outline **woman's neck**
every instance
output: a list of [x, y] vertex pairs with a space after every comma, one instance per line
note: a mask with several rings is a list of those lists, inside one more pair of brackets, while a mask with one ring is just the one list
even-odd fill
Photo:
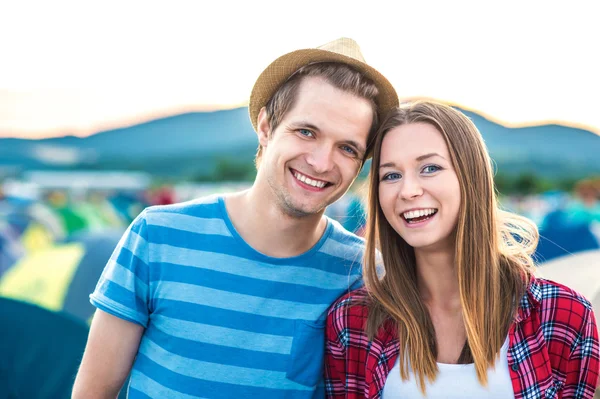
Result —
[[453, 250], [441, 251], [426, 251], [415, 249], [417, 284], [421, 297], [428, 306], [442, 307], [448, 309], [460, 309], [460, 300], [457, 271], [456, 270], [455, 259]]

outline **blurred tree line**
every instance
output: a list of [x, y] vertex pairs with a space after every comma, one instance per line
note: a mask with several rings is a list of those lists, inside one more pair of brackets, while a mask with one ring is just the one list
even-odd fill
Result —
[[194, 175], [190, 180], [197, 182], [224, 182], [253, 181], [256, 175], [256, 169], [253, 163], [246, 160], [238, 160], [227, 157], [220, 157], [215, 160], [213, 169], [209, 171], [202, 171]]
[[503, 194], [519, 194], [524, 195], [535, 194], [555, 190], [568, 192], [572, 191], [575, 185], [580, 179], [572, 177], [566, 178], [552, 179], [541, 177], [529, 172], [522, 173], [517, 175], [513, 175], [497, 172], [494, 178], [497, 190]]
[[[494, 178], [497, 190], [503, 194], [519, 194], [524, 195], [541, 193], [553, 190], [568, 191], [572, 191], [579, 179], [574, 177], [553, 179], [542, 177], [530, 172], [526, 172], [519, 174], [510, 174], [497, 172]], [[233, 158], [225, 157], [216, 158], [213, 170], [195, 174], [191, 180], [198, 182], [213, 182], [226, 181], [230, 182], [241, 181], [245, 181], [252, 182], [256, 175], [256, 170], [253, 163], [246, 160], [237, 160]], [[366, 173], [361, 173], [361, 178], [366, 178]]]

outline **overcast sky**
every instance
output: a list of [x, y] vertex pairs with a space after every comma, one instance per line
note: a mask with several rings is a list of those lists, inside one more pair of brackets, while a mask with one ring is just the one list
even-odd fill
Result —
[[35, 137], [69, 134], [82, 135], [181, 112], [245, 106], [253, 83], [262, 70], [279, 55], [300, 48], [315, 47], [344, 35], [357, 40], [367, 61], [387, 76], [402, 97], [428, 97], [463, 106], [510, 125], [534, 124], [550, 120], [590, 128], [600, 133], [600, 74], [598, 6], [594, 1], [549, 2], [545, 1], [358, 1], [199, 1], [138, 1], [128, 0], [95, 2], [54, 0], [37, 1], [1, 1], [0, 5], [0, 136]]

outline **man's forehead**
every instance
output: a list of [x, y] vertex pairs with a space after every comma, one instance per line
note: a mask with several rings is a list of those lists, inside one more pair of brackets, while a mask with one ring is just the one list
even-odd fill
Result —
[[357, 96], [351, 93], [338, 89], [326, 82], [315, 82], [319, 84], [306, 85], [303, 90], [298, 90], [292, 105], [284, 118], [288, 123], [310, 125], [316, 129], [323, 130], [327, 129], [364, 130], [368, 133], [373, 122], [374, 112], [370, 102], [366, 99]]

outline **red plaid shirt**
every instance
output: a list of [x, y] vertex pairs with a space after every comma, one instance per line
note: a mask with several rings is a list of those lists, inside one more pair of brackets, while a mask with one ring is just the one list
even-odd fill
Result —
[[[517, 316], [509, 332], [508, 366], [516, 399], [527, 398], [592, 398], [598, 382], [600, 364], [599, 353], [598, 331], [591, 305], [585, 298], [565, 286], [543, 279], [533, 279], [520, 303]], [[350, 293], [338, 300], [329, 311], [326, 328], [326, 387], [328, 398], [381, 398], [387, 376], [395, 363], [399, 350], [396, 328], [391, 321], [381, 328], [373, 341], [369, 341], [364, 330], [368, 308], [355, 301], [367, 295], [362, 289]]]

